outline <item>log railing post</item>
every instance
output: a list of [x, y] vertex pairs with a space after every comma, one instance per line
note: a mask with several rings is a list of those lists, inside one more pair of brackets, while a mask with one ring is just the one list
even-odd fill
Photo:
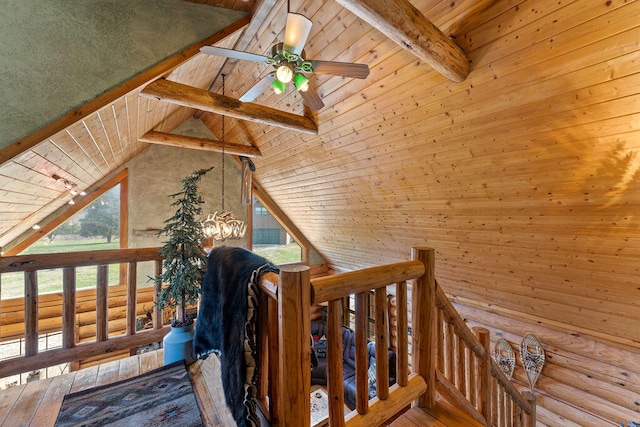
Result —
[[268, 300], [268, 323], [267, 327], [268, 341], [268, 367], [269, 371], [268, 375], [269, 409], [270, 421], [272, 425], [279, 425], [281, 418], [281, 413], [280, 377], [279, 373], [280, 349], [279, 328], [278, 301], [270, 298]]
[[535, 396], [533, 393], [529, 392], [524, 392], [523, 394], [529, 403], [531, 407], [531, 413], [527, 415], [527, 420], [525, 424], [523, 424], [527, 427], [535, 427], [536, 425], [536, 401]]
[[135, 262], [128, 263], [127, 282], [126, 281], [127, 288], [126, 311], [126, 335], [132, 335], [136, 333], [137, 303], [137, 263]]
[[37, 271], [26, 271], [24, 274], [25, 282], [24, 280], [25, 295], [24, 299], [25, 313], [25, 356], [35, 356], [38, 352], [38, 296]]
[[381, 400], [386, 400], [389, 396], [389, 360], [387, 356], [388, 350], [388, 328], [386, 320], [387, 318], [387, 310], [386, 287], [376, 288], [374, 293], [375, 303], [375, 323], [376, 339], [375, 343], [376, 353], [376, 389], [377, 397]]
[[492, 362], [490, 350], [490, 333], [486, 328], [474, 327], [473, 330], [481, 345], [484, 349], [484, 356], [479, 360], [478, 373], [478, 394], [477, 392], [478, 400], [477, 407], [489, 426], [491, 426], [491, 385], [492, 381], [491, 370], [491, 364]]
[[63, 348], [71, 348], [75, 346], [76, 340], [76, 330], [75, 326], [76, 322], [76, 271], [74, 267], [63, 268], [63, 301], [62, 326]]
[[355, 339], [356, 351], [355, 355], [356, 371], [356, 408], [359, 414], [365, 415], [368, 410], [368, 375], [366, 370], [357, 367], [367, 366], [368, 357], [367, 348], [367, 329], [368, 317], [366, 313], [367, 305], [366, 293], [362, 292], [355, 295]]
[[412, 248], [412, 259], [422, 261], [425, 267], [425, 274], [415, 280], [412, 290], [412, 309], [413, 365], [414, 371], [424, 377], [428, 389], [418, 399], [418, 405], [427, 408], [434, 407], [436, 394], [435, 388], [437, 347], [436, 338], [436, 302], [434, 269], [435, 271], [435, 250], [431, 248]]
[[108, 340], [108, 265], [99, 265], [97, 272], [96, 297], [96, 341], [98, 342]]
[[329, 403], [329, 421], [331, 426], [341, 427], [344, 426], [344, 390], [342, 361], [343, 357], [342, 340], [342, 303], [341, 299], [329, 301], [328, 308], [327, 319], [328, 323], [327, 340], [328, 389]]
[[408, 384], [408, 319], [407, 306], [407, 281], [402, 281], [398, 283], [396, 288], [397, 322], [396, 334], [397, 338], [397, 370], [396, 381], [399, 386], [404, 387]]
[[268, 319], [270, 314], [268, 308], [269, 296], [264, 292], [259, 293], [257, 332], [257, 340], [258, 370], [257, 399], [262, 402], [268, 395], [269, 373], [268, 367], [269, 359]]
[[281, 426], [290, 427], [310, 427], [310, 300], [310, 271], [308, 266], [284, 266], [281, 270], [278, 292], [279, 334], [280, 357], [279, 362], [279, 393], [281, 405]]
[[[162, 289], [162, 282], [154, 282], [154, 293], [153, 324], [154, 329], [162, 329], [164, 321], [163, 316], [163, 311], [162, 307], [158, 304], [159, 300], [159, 295]], [[162, 260], [156, 260], [154, 264], [154, 276], [159, 276], [162, 272]]]

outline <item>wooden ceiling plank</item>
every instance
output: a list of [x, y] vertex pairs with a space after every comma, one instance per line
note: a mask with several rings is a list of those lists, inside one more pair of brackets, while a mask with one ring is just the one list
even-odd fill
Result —
[[406, 0], [335, 0], [341, 5], [379, 30], [405, 49], [412, 53], [421, 60], [427, 63], [451, 81], [458, 82], [464, 81], [469, 71], [469, 63], [464, 51], [434, 25], [418, 10]]
[[318, 132], [316, 123], [309, 117], [301, 116], [251, 103], [243, 103], [233, 98], [209, 92], [205, 90], [162, 79], [160, 79], [144, 87], [141, 96], [160, 100], [172, 103], [241, 119], [285, 128], [305, 133], [314, 134]]
[[[222, 152], [223, 146], [221, 141], [212, 140], [208, 139], [160, 132], [151, 130], [143, 135], [139, 139], [143, 142], [186, 148], [217, 152]], [[224, 147], [225, 154], [230, 154], [255, 158], [262, 158], [262, 155], [256, 147], [225, 142]]]

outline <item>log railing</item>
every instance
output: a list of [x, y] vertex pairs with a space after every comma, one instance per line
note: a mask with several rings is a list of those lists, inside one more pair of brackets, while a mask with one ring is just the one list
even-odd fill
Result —
[[[154, 261], [154, 275], [161, 271], [161, 256], [157, 247], [145, 249], [122, 249], [99, 251], [12, 256], [0, 257], [0, 273], [24, 272], [24, 325], [25, 355], [0, 362], [0, 378], [64, 363], [102, 355], [160, 341], [170, 328], [162, 326], [162, 311], [155, 307], [153, 315], [154, 328], [136, 332], [137, 306], [137, 282], [136, 278], [138, 262]], [[58, 268], [63, 269], [61, 326], [62, 334], [62, 348], [44, 351], [38, 349], [39, 321], [39, 312], [38, 271]], [[76, 298], [76, 268], [84, 266], [97, 266], [96, 293], [96, 341], [79, 343], [77, 339]], [[111, 289], [107, 272], [109, 263], [127, 265], [126, 284], [126, 318], [125, 335], [109, 338], [109, 293]], [[155, 299], [159, 290], [157, 285], [154, 290]]]
[[[383, 424], [415, 402], [427, 411], [436, 405], [436, 392], [472, 418], [481, 426], [535, 426], [535, 400], [530, 393], [526, 399], [507, 379], [490, 357], [488, 332], [482, 329], [470, 330], [437, 285], [434, 277], [435, 259], [434, 249], [414, 248], [410, 261], [317, 278], [310, 281], [308, 267], [294, 266], [281, 268], [280, 275], [266, 274], [260, 283], [263, 293], [261, 304], [262, 328], [258, 345], [268, 357], [260, 359], [258, 397], [265, 408], [268, 402], [271, 425], [294, 427], [310, 427], [310, 305], [328, 303], [327, 349], [329, 420], [330, 426], [374, 426]], [[349, 295], [355, 297], [356, 395], [356, 409], [345, 415], [342, 363], [342, 300]], [[368, 390], [366, 294], [372, 290], [375, 300], [376, 397], [369, 399]], [[389, 386], [388, 345], [388, 311], [387, 286], [395, 286], [396, 312], [396, 384]], [[409, 350], [408, 281], [412, 281], [411, 292], [412, 370], [409, 369]]]
[[483, 425], [490, 426], [535, 426], [535, 399], [532, 393], [520, 393], [507, 378], [491, 358], [489, 332], [484, 328], [474, 328], [472, 333], [436, 281], [436, 302], [437, 314], [436, 333], [437, 337], [436, 390], [449, 402]]
[[[266, 331], [258, 332], [263, 339], [257, 345], [269, 349], [268, 360], [259, 360], [262, 373], [258, 389], [259, 400], [266, 402], [265, 396], [269, 395], [271, 425], [306, 427], [310, 426], [310, 328], [309, 311], [312, 304], [328, 303], [328, 373], [329, 421], [331, 426], [352, 426], [379, 425], [418, 399], [422, 400], [429, 383], [435, 383], [435, 361], [430, 358], [430, 344], [434, 337], [433, 328], [427, 327], [433, 321], [432, 310], [424, 309], [434, 302], [427, 300], [434, 289], [433, 276], [434, 261], [433, 250], [415, 250], [413, 261], [399, 263], [310, 280], [308, 267], [295, 266], [282, 268], [279, 276], [266, 274], [260, 284], [262, 289], [272, 290], [263, 299], [268, 305], [268, 313], [260, 314], [265, 316]], [[347, 295], [356, 295], [356, 366], [357, 402], [355, 410], [345, 416], [342, 364], [342, 300]], [[376, 398], [368, 399], [368, 380], [365, 294], [373, 289], [376, 305]], [[395, 385], [389, 387], [387, 312], [387, 285], [395, 285], [399, 309], [397, 319], [398, 336], [397, 379]], [[408, 335], [407, 280], [415, 280], [412, 290], [413, 312], [413, 333], [413, 373], [409, 372], [408, 358], [409, 350]]]

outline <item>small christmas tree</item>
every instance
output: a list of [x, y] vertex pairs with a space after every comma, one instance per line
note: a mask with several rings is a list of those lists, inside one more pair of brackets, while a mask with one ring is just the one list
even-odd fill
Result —
[[158, 304], [161, 308], [166, 306], [179, 308], [176, 311], [176, 317], [172, 322], [172, 326], [181, 327], [191, 323], [192, 319], [186, 320], [186, 305], [197, 303], [200, 293], [207, 257], [203, 250], [201, 243], [204, 238], [200, 221], [196, 219], [196, 215], [202, 214], [200, 206], [203, 202], [199, 192], [200, 179], [214, 167], [207, 169], [201, 169], [193, 172], [181, 180], [182, 186], [182, 191], [168, 196], [177, 199], [170, 205], [177, 208], [174, 215], [165, 221], [165, 225], [159, 235], [165, 234], [169, 238], [160, 251], [164, 259], [162, 264], [163, 272], [153, 278], [154, 282], [166, 285], [158, 295]]

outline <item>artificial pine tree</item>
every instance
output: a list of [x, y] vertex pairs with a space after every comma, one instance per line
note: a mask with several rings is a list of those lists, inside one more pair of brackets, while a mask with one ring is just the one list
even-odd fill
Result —
[[168, 196], [177, 199], [170, 205], [177, 208], [174, 215], [165, 221], [165, 225], [159, 236], [164, 234], [169, 237], [160, 251], [164, 259], [162, 264], [163, 272], [152, 279], [156, 282], [166, 285], [158, 295], [158, 304], [161, 308], [166, 306], [179, 308], [176, 312], [176, 317], [172, 322], [172, 326], [181, 327], [191, 323], [192, 319], [186, 320], [186, 305], [197, 303], [201, 288], [207, 258], [201, 245], [203, 237], [201, 222], [195, 216], [201, 214], [200, 206], [202, 202], [199, 192], [200, 179], [214, 167], [207, 169], [201, 169], [193, 172], [181, 180], [182, 186], [182, 191]]

